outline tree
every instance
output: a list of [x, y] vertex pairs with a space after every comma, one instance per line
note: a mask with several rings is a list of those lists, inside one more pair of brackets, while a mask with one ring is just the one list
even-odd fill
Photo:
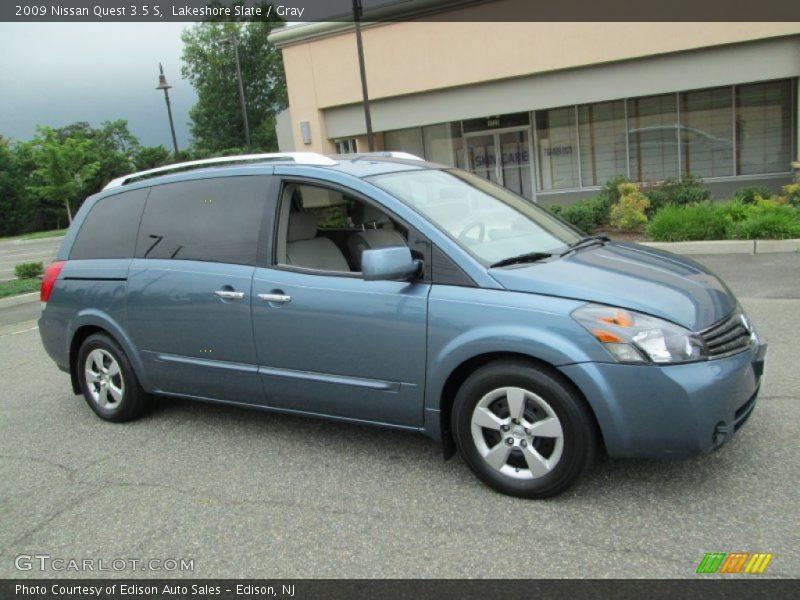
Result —
[[137, 149], [133, 156], [136, 171], [146, 170], [164, 165], [170, 163], [172, 159], [171, 152], [162, 145], [156, 146], [144, 146]]
[[281, 52], [266, 39], [269, 33], [283, 23], [273, 17], [269, 20], [242, 22], [211, 22], [199, 23], [183, 31], [182, 38], [184, 45], [182, 75], [189, 80], [197, 92], [198, 101], [190, 111], [192, 138], [199, 151], [217, 153], [226, 149], [245, 146], [245, 139], [233, 48], [227, 40], [235, 39], [238, 45], [251, 137], [252, 148], [268, 151], [278, 150], [275, 129], [275, 115], [287, 106], [287, 94]]
[[110, 180], [135, 170], [134, 157], [141, 147], [139, 141], [128, 129], [127, 120], [120, 119], [101, 123], [100, 129], [95, 129], [85, 122], [78, 122], [53, 130], [56, 139], [65, 144], [68, 140], [89, 141], [86, 150], [97, 164], [95, 171], [84, 181], [84, 185], [79, 194], [82, 198], [98, 191]]
[[7, 141], [0, 136], [0, 216], [0, 235], [4, 236], [18, 233], [30, 216], [24, 181], [20, 173], [19, 164], [16, 154]]
[[69, 137], [62, 139], [56, 130], [46, 127], [40, 127], [33, 141], [35, 168], [32, 175], [34, 181], [27, 189], [40, 198], [45, 206], [55, 211], [60, 204], [66, 212], [68, 222], [72, 222], [73, 206], [80, 200], [88, 182], [94, 178], [102, 165], [96, 158], [96, 150], [92, 139], [83, 137]]

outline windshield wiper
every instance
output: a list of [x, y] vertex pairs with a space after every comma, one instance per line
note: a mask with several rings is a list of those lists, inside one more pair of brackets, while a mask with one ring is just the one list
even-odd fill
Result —
[[601, 234], [597, 235], [587, 236], [579, 240], [568, 245], [566, 251], [561, 254], [562, 256], [570, 252], [586, 247], [597, 244], [603, 244], [612, 240], [606, 235]]
[[525, 263], [534, 262], [553, 256], [549, 253], [539, 252], [530, 252], [500, 260], [488, 266], [491, 268], [506, 266], [514, 264], [520, 264]]

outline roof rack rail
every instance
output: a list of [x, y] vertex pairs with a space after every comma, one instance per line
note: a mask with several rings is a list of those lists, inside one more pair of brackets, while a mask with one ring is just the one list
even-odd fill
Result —
[[276, 153], [254, 154], [219, 157], [182, 162], [133, 173], [114, 179], [103, 188], [105, 190], [120, 187], [135, 180], [159, 174], [218, 164], [244, 162], [271, 161], [269, 160], [282, 161], [291, 160], [299, 164], [326, 166], [332, 166], [338, 163], [329, 157], [313, 152], [287, 152], [285, 153]]
[[411, 153], [400, 151], [374, 151], [370, 152], [360, 152], [345, 154], [338, 154], [333, 156], [343, 158], [349, 158], [353, 160], [376, 158], [394, 158], [410, 160], [424, 161], [425, 159]]

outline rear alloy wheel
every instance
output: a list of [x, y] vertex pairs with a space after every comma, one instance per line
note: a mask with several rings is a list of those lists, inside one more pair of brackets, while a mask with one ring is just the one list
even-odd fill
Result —
[[486, 365], [471, 375], [463, 384], [456, 397], [453, 413], [453, 429], [457, 444], [468, 465], [479, 478], [499, 492], [525, 498], [542, 498], [560, 493], [574, 483], [593, 459], [596, 440], [592, 419], [582, 399], [559, 377], [545, 369], [520, 361], [504, 361]]
[[105, 410], [113, 410], [118, 408], [121, 404], [125, 390], [125, 384], [119, 364], [111, 354], [102, 348], [98, 348], [91, 351], [86, 358], [85, 365], [85, 374], [88, 392], [93, 402]]
[[149, 396], [141, 387], [125, 354], [110, 337], [103, 334], [93, 334], [84, 341], [80, 348], [76, 364], [82, 392], [88, 404], [97, 415], [105, 420], [119, 422], [135, 419], [145, 411], [149, 402]]

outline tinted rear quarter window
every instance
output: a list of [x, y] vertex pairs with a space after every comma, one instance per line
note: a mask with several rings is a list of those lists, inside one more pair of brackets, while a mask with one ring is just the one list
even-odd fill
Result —
[[191, 260], [254, 265], [256, 261], [258, 236], [266, 203], [267, 178], [260, 176], [240, 176], [196, 180], [173, 183], [153, 187], [148, 200], [140, 230], [136, 253], [137, 258]]
[[82, 225], [71, 250], [69, 258], [73, 260], [82, 259], [133, 258], [141, 216], [148, 194], [149, 189], [138, 189], [113, 195], [101, 199], [93, 206]]

